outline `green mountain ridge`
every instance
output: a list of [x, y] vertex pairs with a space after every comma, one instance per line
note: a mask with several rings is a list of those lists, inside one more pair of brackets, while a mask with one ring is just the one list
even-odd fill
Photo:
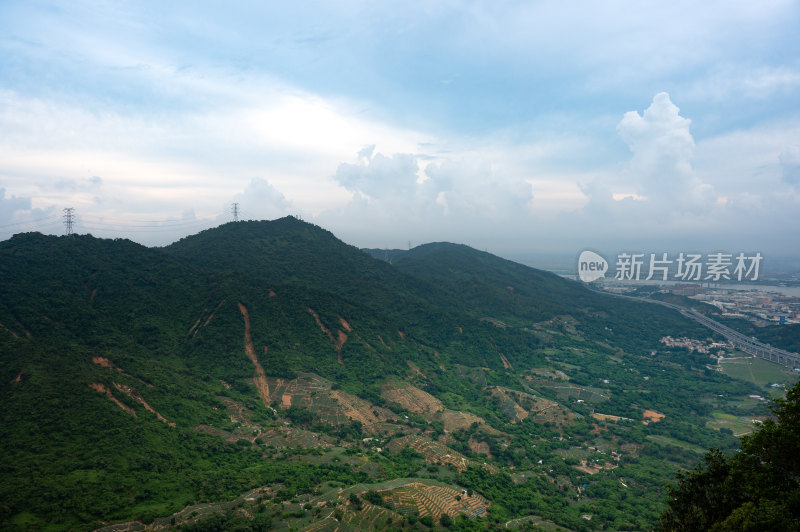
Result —
[[[710, 370], [699, 354], [663, 347], [663, 335], [708, 337], [712, 334], [671, 310], [648, 304], [622, 304], [571, 281], [460, 245], [429, 243], [397, 255], [390, 265], [344, 243], [325, 230], [290, 217], [270, 222], [237, 222], [199, 233], [162, 248], [149, 248], [124, 240], [22, 234], [0, 243], [0, 389], [0, 524], [5, 529], [91, 530], [110, 523], [133, 520], [188, 529], [335, 529], [427, 528], [428, 524], [474, 530], [511, 521], [555, 523], [570, 529], [641, 529], [653, 525], [664, 506], [659, 490], [678, 467], [690, 467], [699, 457], [693, 450], [713, 445], [732, 450], [735, 438], [707, 425], [717, 410], [744, 415], [765, 415], [764, 406], [745, 399], [761, 389]], [[640, 423], [648, 409], [667, 417], [648, 425]]]

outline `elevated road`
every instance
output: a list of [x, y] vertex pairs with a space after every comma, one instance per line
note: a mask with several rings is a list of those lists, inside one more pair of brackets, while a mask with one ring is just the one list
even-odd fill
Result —
[[641, 302], [647, 302], [661, 305], [676, 310], [685, 316], [694, 320], [708, 328], [722, 335], [738, 349], [747, 353], [781, 365], [793, 368], [800, 368], [800, 354], [779, 349], [747, 336], [708, 317], [694, 310], [674, 304], [649, 298], [637, 297], [598, 291], [605, 294]]

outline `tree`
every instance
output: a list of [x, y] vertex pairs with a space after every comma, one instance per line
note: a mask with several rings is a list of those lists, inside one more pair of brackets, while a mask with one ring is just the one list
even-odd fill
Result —
[[770, 407], [776, 418], [767, 420], [752, 435], [742, 437], [741, 450], [730, 457], [726, 457], [718, 450], [710, 450], [702, 462], [691, 473], [678, 473], [678, 485], [669, 487], [668, 510], [661, 516], [661, 530], [679, 531], [698, 530], [754, 530], [800, 530], [800, 382], [787, 391], [786, 399], [776, 399]]

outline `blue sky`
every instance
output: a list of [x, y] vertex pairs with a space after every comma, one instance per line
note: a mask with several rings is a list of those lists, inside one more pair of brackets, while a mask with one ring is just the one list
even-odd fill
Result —
[[0, 239], [25, 230], [62, 233], [62, 208], [75, 208], [78, 231], [160, 245], [230, 219], [230, 204], [238, 201], [243, 217], [272, 218], [295, 213], [330, 230], [357, 246], [398, 247], [439, 240], [462, 242], [506, 256], [576, 252], [584, 247], [654, 251], [760, 251], [774, 255], [800, 255], [800, 2], [578, 2], [314, 2], [48, 2], [4, 0], [0, 2]]

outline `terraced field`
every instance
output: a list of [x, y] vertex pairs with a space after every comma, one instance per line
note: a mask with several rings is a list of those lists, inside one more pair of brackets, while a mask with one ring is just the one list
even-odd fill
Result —
[[355, 530], [385, 530], [391, 527], [391, 523], [396, 523], [402, 520], [402, 516], [395, 512], [386, 508], [374, 505], [364, 500], [360, 510], [351, 509], [345, 513], [341, 523], [351, 526]]
[[490, 387], [489, 390], [498, 405], [499, 410], [503, 413], [514, 423], [518, 423], [529, 417], [537, 422], [553, 421], [563, 423], [569, 423], [577, 416], [556, 402], [531, 393], [519, 391], [503, 387]]
[[375, 406], [360, 398], [340, 390], [334, 390], [330, 381], [312, 373], [302, 373], [295, 379], [287, 379], [267, 377], [270, 403], [276, 408], [287, 409], [292, 407], [307, 408], [319, 422], [331, 425], [344, 425], [354, 421], [359, 421], [366, 432], [374, 433], [391, 429], [386, 422], [396, 417], [391, 411]]
[[411, 412], [422, 414], [431, 414], [443, 411], [444, 407], [441, 401], [430, 394], [414, 386], [399, 382], [386, 385], [381, 395], [391, 403], [396, 403]]
[[390, 502], [398, 513], [405, 515], [431, 516], [437, 521], [444, 514], [454, 517], [462, 513], [469, 517], [478, 517], [484, 515], [491, 502], [474, 492], [470, 497], [465, 490], [460, 490], [453, 487], [420, 481], [410, 483], [404, 486], [383, 492], [384, 499]]
[[418, 435], [411, 435], [399, 438], [393, 440], [386, 446], [387, 450], [398, 453], [406, 446], [423, 455], [427, 462], [435, 464], [448, 464], [453, 466], [460, 471], [466, 470], [470, 461], [460, 453], [441, 443], [432, 440], [426, 437]]
[[[439, 482], [425, 479], [396, 479], [377, 484], [369, 485], [362, 484], [321, 496], [314, 502], [319, 506], [323, 506], [327, 509], [319, 514], [318, 520], [301, 529], [304, 532], [326, 532], [350, 530], [354, 531], [367, 530], [383, 530], [400, 527], [405, 518], [430, 516], [437, 524], [443, 514], [454, 518], [460, 514], [472, 518], [484, 516], [491, 503], [483, 497], [477, 494], [468, 495], [465, 490]], [[383, 499], [382, 505], [375, 505], [362, 498], [370, 490], [376, 491]], [[351, 493], [359, 497], [359, 504], [355, 505], [350, 500]], [[327, 510], [331, 504], [335, 504], [336, 510]], [[338, 511], [340, 518], [335, 517]]]
[[430, 394], [414, 386], [405, 383], [395, 382], [387, 385], [382, 392], [382, 396], [391, 403], [396, 403], [406, 410], [419, 414], [428, 421], [442, 421], [445, 432], [451, 432], [468, 428], [474, 423], [484, 424], [484, 419], [472, 413], [453, 410], [445, 408], [441, 401]]
[[263, 432], [260, 436], [257, 441], [262, 444], [268, 447], [281, 448], [294, 448], [298, 447], [309, 448], [329, 448], [333, 446], [328, 437], [314, 432], [292, 427], [276, 427]]

